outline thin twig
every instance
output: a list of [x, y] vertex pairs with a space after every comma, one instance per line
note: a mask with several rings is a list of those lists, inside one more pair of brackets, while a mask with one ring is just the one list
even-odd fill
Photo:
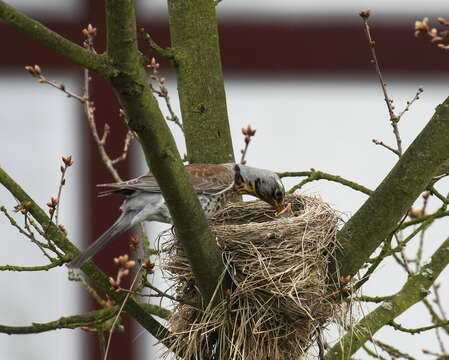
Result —
[[[109, 333], [107, 344], [103, 360], [106, 360], [110, 346], [112, 335], [112, 334], [120, 316], [127, 301], [131, 294], [132, 293], [127, 293], [124, 299], [116, 316], [113, 323]], [[142, 265], [140, 265], [140, 267], [137, 272], [130, 286], [129, 290], [132, 290], [138, 278], [138, 275], [142, 267]]]
[[407, 101], [406, 105], [403, 111], [400, 112], [398, 116], [398, 121], [400, 120], [405, 113], [405, 112], [409, 111], [410, 107], [414, 102], [420, 98], [420, 95], [424, 90], [423, 86], [419, 87], [414, 97], [409, 101]]
[[184, 131], [183, 125], [179, 118], [175, 113], [172, 107], [170, 102], [170, 98], [168, 95], [168, 89], [164, 86], [165, 78], [159, 76], [159, 71], [160, 65], [153, 56], [150, 63], [146, 67], [152, 71], [151, 79], [157, 82], [158, 86], [159, 86], [159, 90], [155, 88], [150, 81], [149, 85], [152, 92], [163, 98], [165, 102], [170, 115], [166, 117], [167, 120], [173, 122], [180, 128], [183, 133]]
[[114, 165], [119, 162], [122, 161], [123, 161], [127, 158], [129, 147], [130, 144], [132, 139], [134, 139], [134, 133], [130, 130], [128, 130], [126, 137], [125, 137], [123, 150], [121, 155], [113, 160], [112, 159], [112, 164]]
[[247, 151], [252, 138], [255, 134], [256, 133], [256, 129], [251, 129], [253, 128], [249, 125], [248, 124], [247, 128], [242, 128], [242, 133], [244, 136], [245, 147], [241, 151], [242, 156], [241, 157], [240, 164], [244, 165], [247, 162], [245, 158], [246, 156]]
[[397, 145], [397, 154], [400, 158], [402, 155], [402, 141], [399, 133], [398, 124], [399, 118], [394, 112], [393, 100], [389, 98], [386, 88], [386, 84], [383, 78], [380, 68], [375, 49], [375, 43], [372, 39], [368, 22], [369, 14], [369, 9], [367, 12], [363, 12], [360, 14], [363, 21], [365, 34], [367, 38], [369, 45], [372, 57], [371, 62], [374, 64], [376, 71], [384, 96], [385, 103], [386, 103], [390, 118], [390, 121], [393, 128], [393, 132], [395, 136]]
[[400, 351], [394, 347], [378, 340], [371, 340], [374, 344], [378, 346], [384, 351], [388, 353], [391, 357], [398, 358], [403, 358], [409, 360], [414, 360], [416, 359], [408, 354], [407, 354]]
[[175, 58], [173, 49], [169, 48], [165, 48], [165, 49], [159, 46], [145, 30], [144, 28], [141, 28], [140, 31], [143, 35], [144, 40], [150, 47], [152, 49], [159, 55], [174, 62], [175, 62]]
[[433, 288], [435, 297], [434, 302], [437, 306], [440, 312], [441, 316], [444, 320], [444, 321], [448, 321], [448, 318], [444, 308], [443, 308], [439, 294], [439, 290], [440, 284], [433, 284]]
[[[145, 281], [145, 287], [147, 287], [156, 292], [159, 296], [167, 298], [176, 302], [188, 305], [196, 308], [199, 310], [203, 310], [198, 306], [199, 305], [192, 302], [190, 302], [178, 299], [175, 297], [167, 293], [160, 290], [147, 281], [146, 283]], [[141, 294], [141, 296], [152, 296], [145, 294]]]
[[75, 98], [77, 100], [82, 103], [86, 103], [86, 98], [79, 96], [79, 95], [68, 90], [67, 89], [64, 83], [59, 83], [59, 84], [54, 81], [51, 81], [46, 78], [42, 73], [40, 68], [38, 64], [33, 66], [25, 66], [25, 69], [32, 75], [37, 78], [38, 78], [38, 82], [43, 84], [47, 84], [63, 92], [69, 97]]
[[386, 84], [383, 79], [379, 64], [377, 58], [375, 48], [375, 41], [373, 41], [371, 36], [370, 29], [368, 22], [368, 16], [361, 16], [363, 21], [365, 34], [367, 38], [369, 45], [371, 53], [372, 58], [371, 62], [375, 65], [376, 72], [379, 79], [384, 96], [384, 99], [386, 103], [391, 120], [396, 117], [394, 113], [390, 99], [388, 96], [386, 88]]
[[415, 334], [426, 331], [441, 327], [444, 325], [449, 325], [449, 321], [446, 321], [442, 323], [437, 323], [433, 325], [426, 326], [418, 328], [406, 328], [397, 323], [393, 321], [387, 324], [391, 326], [397, 330], [408, 333], [413, 334]]
[[311, 168], [311, 171], [297, 172], [286, 172], [278, 173], [278, 176], [282, 178], [287, 177], [301, 177], [305, 176], [308, 177], [300, 183], [294, 186], [289, 190], [288, 189], [287, 194], [291, 194], [293, 193], [307, 183], [318, 180], [326, 180], [339, 183], [345, 186], [347, 186], [357, 191], [359, 191], [367, 195], [371, 195], [373, 191], [367, 188], [352, 181], [343, 178], [337, 175], [334, 175], [317, 170]]
[[399, 156], [400, 155], [399, 151], [387, 145], [381, 141], [375, 140], [377, 139], [372, 139], [372, 141], [374, 144], [382, 146], [390, 151], [391, 151], [395, 154]]
[[[99, 135], [96, 127], [94, 115], [94, 107], [93, 103], [89, 100], [89, 84], [91, 79], [89, 73], [89, 71], [86, 67], [84, 70], [84, 89], [83, 98], [85, 99], [84, 103], [84, 109], [89, 126], [95, 142], [99, 151], [101, 157], [104, 163], [111, 174], [115, 181], [120, 182], [122, 180], [117, 171], [114, 167], [111, 159], [107, 153], [104, 147], [107, 135], [109, 132], [109, 126], [105, 126], [105, 131], [101, 139]], [[86, 39], [87, 49], [94, 52], [93, 42], [93, 38], [95, 34], [95, 30], [91, 30], [93, 31], [88, 32]]]

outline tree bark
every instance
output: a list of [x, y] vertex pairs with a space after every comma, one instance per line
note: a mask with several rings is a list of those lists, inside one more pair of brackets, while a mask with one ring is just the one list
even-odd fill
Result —
[[188, 160], [192, 163], [218, 163], [235, 162], [234, 157], [227, 112], [226, 100], [220, 54], [216, 14], [214, 0], [168, 0], [171, 39], [177, 76], [177, 82], [187, 149]]
[[[338, 251], [337, 256], [338, 272], [340, 276], [353, 275], [358, 271], [371, 254], [391, 232], [397, 228], [399, 222], [419, 195], [424, 191], [441, 165], [449, 156], [449, 97], [444, 102], [436, 108], [435, 114], [387, 176], [357, 212], [352, 216], [339, 233], [338, 237], [341, 247]], [[331, 268], [335, 271], [335, 264], [331, 264]]]

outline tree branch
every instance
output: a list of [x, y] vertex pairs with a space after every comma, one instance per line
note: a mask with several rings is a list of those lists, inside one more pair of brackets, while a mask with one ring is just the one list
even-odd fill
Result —
[[45, 323], [33, 323], [29, 326], [12, 326], [0, 325], [0, 333], [13, 334], [27, 334], [40, 333], [60, 329], [73, 329], [84, 326], [90, 326], [95, 327], [114, 317], [118, 310], [118, 306], [115, 306], [99, 310], [92, 311], [84, 314], [67, 317], [62, 317], [57, 320]]
[[[28, 212], [44, 227], [48, 226], [47, 235], [55, 244], [67, 254], [73, 256], [77, 255], [81, 252], [68, 240], [66, 236], [53, 222], [48, 227], [49, 219], [46, 214], [4, 170], [0, 166], [0, 182], [21, 204], [32, 203], [31, 207], [28, 208]], [[128, 299], [125, 308], [125, 312], [132, 316], [137, 321], [146, 329], [157, 338], [161, 340], [167, 337], [170, 332], [166, 329], [138, 304], [132, 299]], [[124, 300], [125, 294], [121, 294], [111, 290], [109, 282], [108, 276], [105, 274], [90, 261], [81, 268], [89, 277], [99, 289], [108, 294], [117, 304], [121, 304]], [[168, 346], [171, 344], [165, 344]]]
[[107, 53], [118, 72], [117, 76], [110, 77], [109, 81], [114, 88], [121, 104], [128, 117], [130, 129], [137, 133], [146, 157], [147, 162], [158, 182], [171, 214], [176, 231], [177, 238], [181, 241], [187, 256], [191, 264], [194, 275], [206, 304], [211, 299], [222, 271], [223, 266], [218, 248], [214, 238], [211, 233], [205, 216], [182, 163], [175, 142], [167, 124], [150, 89], [142, 59], [137, 47], [136, 19], [134, 1], [120, 0], [107, 0], [106, 5], [107, 29]]
[[339, 176], [312, 169], [311, 171], [295, 172], [283, 172], [278, 174], [281, 178], [286, 177], [299, 177], [306, 176], [307, 178], [300, 183], [301, 184], [296, 185], [289, 190], [288, 193], [292, 193], [302, 187], [306, 183], [318, 180], [326, 180], [339, 183], [343, 185], [351, 188], [354, 190], [359, 191], [367, 195], [371, 195], [373, 191], [361, 185], [349, 180], [343, 178]]
[[[408, 210], [415, 200], [431, 181], [440, 164], [449, 157], [449, 103], [449, 97], [444, 103], [438, 106], [434, 115], [427, 125], [418, 136], [387, 176], [370, 197], [342, 228], [338, 235], [341, 248], [337, 250], [337, 262], [339, 266], [340, 276], [354, 275], [370, 255], [388, 235], [395, 230], [400, 220]], [[330, 263], [331, 268], [335, 269], [335, 263]]]
[[182, 0], [168, 0], [168, 9], [170, 22], [171, 48], [174, 54], [180, 103], [187, 149], [188, 160], [195, 163], [218, 163], [235, 162], [234, 157], [226, 104], [226, 99], [220, 54], [216, 14], [214, 2], [209, 0], [186, 1]]
[[52, 262], [46, 265], [36, 266], [26, 266], [8, 265], [4, 265], [0, 266], [0, 271], [7, 271], [26, 272], [43, 271], [47, 271], [53, 268], [61, 266], [66, 262], [68, 261], [68, 258], [64, 258], [60, 259], [56, 259], [52, 260]]
[[49, 29], [38, 22], [26, 16], [3, 1], [0, 1], [0, 18], [11, 25], [19, 29], [32, 38], [63, 56], [82, 66], [105, 76], [111, 76], [115, 71], [109, 63], [107, 58], [103, 55], [94, 54]]
[[[86, 313], [80, 315], [76, 315], [68, 317], [62, 317], [57, 320], [45, 323], [33, 323], [29, 326], [14, 326], [0, 325], [0, 333], [10, 334], [32, 334], [45, 332], [60, 329], [73, 329], [84, 326], [95, 327], [102, 324], [116, 315], [119, 309], [118, 305], [104, 309], [96, 310]], [[167, 320], [171, 313], [170, 311], [156, 305], [144, 303], [139, 303], [147, 312], [158, 316]]]
[[325, 360], [346, 359], [354, 353], [379, 330], [383, 326], [390, 323], [397, 317], [413, 305], [426, 297], [429, 293], [429, 289], [442, 271], [449, 263], [449, 238], [447, 238], [439, 248], [433, 254], [429, 263], [422, 268], [419, 272], [410, 276], [402, 289], [389, 300], [385, 301], [377, 308], [362, 319], [332, 348], [328, 351]]

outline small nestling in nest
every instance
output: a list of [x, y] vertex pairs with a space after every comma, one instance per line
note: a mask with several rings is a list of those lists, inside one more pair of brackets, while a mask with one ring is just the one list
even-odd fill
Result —
[[338, 214], [327, 204], [316, 198], [294, 195], [285, 198], [292, 205], [293, 217], [275, 218], [275, 211], [263, 202], [232, 203], [210, 218], [211, 228], [222, 251], [225, 268], [233, 283], [232, 287], [216, 307], [201, 306], [201, 297], [195, 283], [189, 263], [180, 245], [173, 239], [167, 244], [169, 251], [165, 268], [175, 283], [176, 295], [180, 302], [176, 307], [170, 320], [172, 346], [170, 351], [184, 359], [237, 359], [241, 360], [272, 359], [297, 359], [304, 354], [313, 341], [316, 329], [329, 321], [335, 312], [326, 281], [328, 264], [337, 245], [336, 236], [340, 220]]

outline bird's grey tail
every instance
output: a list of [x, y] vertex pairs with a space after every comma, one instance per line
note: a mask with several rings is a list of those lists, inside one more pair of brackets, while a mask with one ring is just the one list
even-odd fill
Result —
[[78, 256], [68, 264], [68, 268], [80, 268], [83, 264], [89, 260], [97, 253], [101, 250], [110, 242], [115, 238], [130, 228], [133, 224], [131, 223], [132, 219], [136, 214], [133, 212], [123, 212], [114, 224], [105, 232], [93, 243], [85, 250]]

